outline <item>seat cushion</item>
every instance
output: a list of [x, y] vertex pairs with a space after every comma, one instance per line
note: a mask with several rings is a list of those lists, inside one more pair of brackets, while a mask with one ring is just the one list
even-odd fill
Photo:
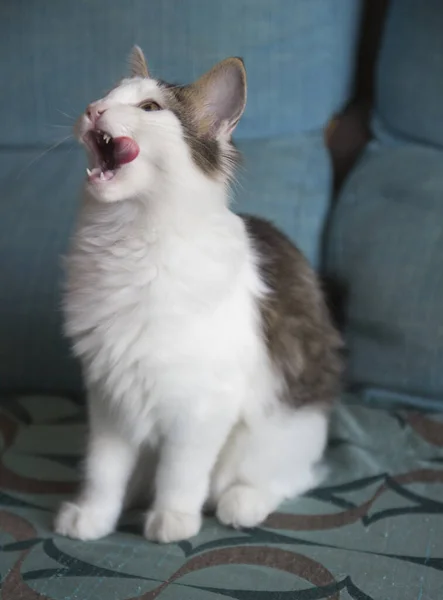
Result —
[[127, 72], [126, 59], [134, 42], [143, 47], [153, 74], [171, 82], [191, 82], [220, 60], [234, 54], [244, 58], [248, 74], [249, 89], [247, 109], [239, 127], [239, 137], [261, 137], [303, 132], [321, 128], [348, 99], [353, 72], [354, 56], [358, 35], [361, 0], [274, 0], [271, 5], [269, 0], [159, 0], [120, 2], [105, 0], [66, 2], [42, 0], [32, 5], [26, 0], [0, 3], [0, 55], [9, 57], [0, 63], [0, 80], [7, 83], [11, 93], [0, 94], [0, 114], [9, 116], [2, 122], [2, 143], [49, 142], [53, 136], [53, 125], [66, 124], [83, 110], [87, 103], [100, 97]]
[[348, 373], [350, 384], [376, 396], [378, 390], [390, 391], [393, 398], [409, 402], [428, 403], [432, 406], [443, 408], [443, 272], [442, 267], [443, 245], [443, 152], [418, 146], [383, 147], [376, 143], [370, 147], [345, 186], [333, 217], [328, 248], [328, 271], [346, 287], [346, 338], [348, 346]]
[[[0, 187], [2, 194], [0, 205], [0, 262], [2, 266], [0, 273], [0, 389], [43, 390], [78, 392], [81, 388], [78, 367], [69, 354], [67, 341], [63, 339], [60, 308], [62, 276], [61, 256], [65, 252], [74, 222], [85, 165], [82, 150], [68, 144], [48, 153], [39, 148], [0, 152]], [[234, 190], [236, 194], [233, 206], [238, 211], [255, 213], [271, 219], [284, 229], [300, 246], [314, 265], [318, 260], [320, 235], [328, 207], [331, 182], [330, 166], [323, 142], [322, 131], [304, 135], [263, 140], [244, 140], [238, 144], [244, 155], [244, 163]]]
[[328, 460], [330, 468], [328, 481], [305, 497], [282, 505], [262, 526], [252, 530], [237, 531], [223, 527], [214, 519], [206, 516], [200, 535], [186, 542], [163, 546], [143, 540], [141, 514], [135, 512], [124, 515], [117, 533], [97, 542], [79, 542], [54, 535], [52, 528], [53, 514], [62, 500], [70, 498], [76, 487], [85, 431], [83, 408], [64, 397], [0, 397], [0, 431], [4, 434], [0, 471], [3, 492], [0, 496], [0, 528], [2, 591], [4, 599], [63, 600], [67, 598], [105, 600], [222, 600], [228, 598], [239, 600], [339, 600], [409, 600], [426, 599], [439, 600], [443, 588], [441, 523], [443, 484], [443, 420], [435, 416], [404, 411], [389, 412], [351, 404], [343, 405], [334, 420]]

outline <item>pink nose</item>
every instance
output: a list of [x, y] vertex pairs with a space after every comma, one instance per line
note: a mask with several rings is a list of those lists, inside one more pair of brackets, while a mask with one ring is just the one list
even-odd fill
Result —
[[95, 123], [100, 116], [104, 113], [106, 109], [103, 105], [97, 104], [90, 104], [86, 109], [86, 114], [93, 124], [94, 123]]

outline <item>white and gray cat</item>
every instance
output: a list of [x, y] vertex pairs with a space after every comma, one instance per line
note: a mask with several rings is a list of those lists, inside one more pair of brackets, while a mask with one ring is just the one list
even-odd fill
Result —
[[340, 338], [331, 324], [317, 279], [297, 248], [270, 224], [257, 218], [236, 216], [229, 208], [229, 183], [238, 156], [230, 137], [244, 110], [246, 99], [246, 76], [243, 61], [234, 57], [221, 62], [192, 85], [173, 86], [150, 77], [141, 49], [135, 48], [132, 55], [132, 76], [124, 80], [105, 97], [89, 105], [76, 126], [76, 135], [86, 148], [90, 161], [78, 223], [67, 261], [67, 282], [64, 306], [66, 330], [81, 361], [88, 394], [89, 434], [84, 480], [78, 498], [62, 505], [55, 524], [57, 533], [84, 540], [100, 538], [113, 531], [123, 507], [142, 491], [152, 493], [152, 502], [145, 519], [144, 536], [159, 542], [172, 542], [195, 536], [201, 527], [203, 508], [212, 505], [220, 522], [239, 528], [259, 525], [284, 500], [303, 493], [318, 483], [327, 436], [330, 407], [339, 393], [341, 362], [339, 356]]

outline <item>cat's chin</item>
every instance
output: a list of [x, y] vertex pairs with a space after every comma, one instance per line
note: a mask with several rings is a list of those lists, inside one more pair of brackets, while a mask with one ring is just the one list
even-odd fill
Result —
[[121, 200], [125, 192], [129, 188], [128, 181], [128, 165], [113, 165], [111, 169], [103, 162], [98, 167], [97, 165], [86, 169], [86, 176], [85, 185], [86, 189], [95, 199], [106, 202], [113, 202]]
[[118, 202], [124, 200], [127, 196], [128, 187], [124, 180], [126, 179], [118, 170], [113, 172], [97, 172], [99, 169], [93, 169], [90, 175], [88, 172], [85, 184], [85, 191], [96, 200], [104, 203]]
[[92, 184], [103, 184], [113, 179], [116, 174], [117, 170], [107, 170], [100, 167], [96, 167], [92, 169], [86, 169], [88, 182]]
[[92, 197], [94, 200], [105, 203], [112, 203], [136, 199], [141, 200], [152, 187], [152, 183], [155, 178], [155, 173], [150, 163], [146, 161], [142, 162], [137, 160], [130, 164], [122, 165], [114, 169], [112, 173], [108, 173], [101, 171], [96, 167], [91, 170], [91, 174], [86, 174], [83, 188], [86, 195]]

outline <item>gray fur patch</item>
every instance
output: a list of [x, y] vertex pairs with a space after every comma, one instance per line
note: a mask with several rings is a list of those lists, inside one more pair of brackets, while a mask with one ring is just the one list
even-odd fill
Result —
[[342, 370], [342, 363], [340, 352], [343, 344], [339, 335], [332, 324], [317, 277], [302, 254], [290, 241], [287, 237], [267, 221], [251, 216], [243, 216], [247, 230], [260, 259], [260, 269], [262, 278], [270, 290], [269, 294], [261, 303], [261, 316], [268, 349], [271, 359], [284, 378], [286, 385], [286, 391], [282, 400], [295, 408], [316, 403], [329, 407], [339, 395], [341, 390], [340, 382]]
[[177, 116], [182, 126], [185, 140], [189, 147], [195, 163], [206, 175], [215, 177], [222, 176], [231, 177], [241, 157], [232, 142], [228, 142], [226, 148], [206, 132], [199, 130], [193, 98], [191, 91], [191, 86], [172, 85], [162, 81], [157, 82], [167, 95], [167, 108]]

